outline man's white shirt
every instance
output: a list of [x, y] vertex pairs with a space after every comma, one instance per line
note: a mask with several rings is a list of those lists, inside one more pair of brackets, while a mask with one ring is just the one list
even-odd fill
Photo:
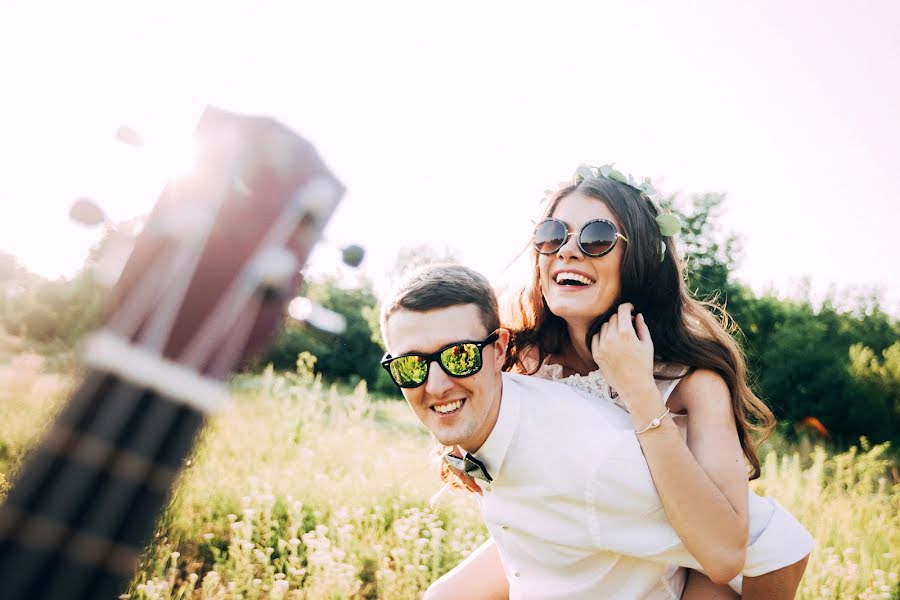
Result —
[[[494, 482], [478, 481], [484, 494], [480, 498], [481, 514], [498, 549], [510, 581], [510, 599], [679, 598], [684, 579], [673, 576], [676, 565], [702, 570], [698, 562], [689, 554], [667, 519], [628, 414], [616, 405], [563, 384], [533, 377], [504, 373], [501, 404], [497, 424], [475, 456], [484, 463]], [[743, 575], [760, 575], [797, 562], [811, 551], [812, 539], [804, 527], [776, 502], [750, 492], [750, 541]], [[740, 580], [731, 585], [740, 590]]]

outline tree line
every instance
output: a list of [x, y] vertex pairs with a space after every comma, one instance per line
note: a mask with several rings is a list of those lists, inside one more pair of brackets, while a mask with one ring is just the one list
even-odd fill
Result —
[[[839, 442], [853, 442], [863, 434], [873, 441], [900, 439], [900, 323], [882, 309], [875, 295], [860, 298], [851, 306], [839, 305], [831, 298], [815, 304], [811, 299], [785, 299], [766, 294], [759, 295], [733, 278], [739, 241], [735, 235], [719, 236], [715, 219], [725, 197], [715, 193], [694, 197], [690, 211], [669, 207], [682, 218], [683, 228], [679, 238], [687, 266], [687, 286], [695, 296], [723, 308], [734, 322], [733, 332], [745, 350], [753, 388], [771, 407], [787, 434], [804, 423]], [[305, 282], [300, 292], [311, 300], [346, 317], [346, 330], [340, 335], [319, 331], [301, 322], [289, 320], [271, 348], [250, 367], [259, 368], [270, 363], [276, 368], [293, 370], [302, 351], [316, 356], [315, 370], [327, 380], [354, 385], [365, 379], [371, 392], [400, 397], [379, 361], [384, 351], [377, 326], [379, 303], [370, 280], [349, 288], [333, 277]], [[28, 272], [13, 256], [0, 253], [0, 331], [48, 353], [69, 350], [81, 336], [98, 322], [105, 293], [91, 278], [90, 264], [75, 278], [47, 280]], [[398, 258], [397, 271], [423, 260], [423, 249], [416, 249]]]

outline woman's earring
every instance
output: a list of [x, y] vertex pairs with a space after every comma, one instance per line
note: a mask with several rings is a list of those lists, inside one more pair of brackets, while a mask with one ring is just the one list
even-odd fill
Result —
[[661, 239], [660, 246], [660, 262], [663, 262], [665, 259], [667, 247], [665, 241]]

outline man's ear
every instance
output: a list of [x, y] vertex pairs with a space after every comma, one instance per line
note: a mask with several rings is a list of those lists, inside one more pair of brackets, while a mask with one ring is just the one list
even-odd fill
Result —
[[501, 328], [497, 330], [498, 334], [498, 339], [494, 342], [494, 346], [497, 351], [495, 359], [497, 371], [501, 371], [506, 360], [506, 356], [510, 338], [510, 332], [506, 329]]

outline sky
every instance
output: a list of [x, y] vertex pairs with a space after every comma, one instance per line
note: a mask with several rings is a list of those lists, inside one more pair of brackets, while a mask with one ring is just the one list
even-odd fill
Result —
[[[336, 246], [357, 242], [368, 250], [362, 270], [381, 287], [402, 248], [428, 245], [497, 279], [528, 241], [544, 190], [568, 178], [579, 163], [610, 163], [638, 177], [650, 176], [657, 188], [687, 207], [692, 194], [719, 192], [727, 195], [718, 223], [723, 231], [738, 234], [742, 249], [735, 277], [757, 291], [786, 296], [834, 294], [846, 300], [875, 289], [886, 309], [900, 316], [900, 252], [896, 243], [900, 205], [895, 179], [900, 155], [900, 5], [894, 1], [647, 2], [377, 2], [286, 2], [22, 3], [4, 8], [0, 20], [0, 73], [3, 79], [0, 146], [4, 182], [0, 189], [0, 250], [15, 254], [29, 268], [48, 277], [74, 274], [100, 233], [73, 224], [66, 215], [73, 200], [86, 195], [98, 199], [114, 222], [149, 212], [167, 173], [178, 166], [191, 128], [204, 105], [274, 117], [311, 140], [349, 191], [325, 233], [332, 244], [315, 253], [307, 270], [313, 275], [337, 269]], [[115, 130], [124, 123], [143, 133], [149, 144], [140, 151], [114, 141]]]

